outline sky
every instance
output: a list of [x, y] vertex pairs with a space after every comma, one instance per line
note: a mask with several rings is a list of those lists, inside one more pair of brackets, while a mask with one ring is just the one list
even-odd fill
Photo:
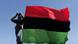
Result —
[[58, 9], [62, 9], [63, 8], [68, 7], [70, 12], [70, 17], [71, 25], [70, 26], [71, 30], [69, 32], [68, 37], [69, 39], [66, 44], [78, 44], [78, 19], [77, 21], [78, 17], [78, 7], [77, 3], [78, 5], [78, 0], [0, 0], [0, 44], [16, 44], [15, 32], [14, 28], [15, 24], [10, 21], [11, 17], [13, 17], [17, 12], [21, 12], [24, 16], [25, 11], [25, 7], [28, 5], [38, 5], [50, 7]]

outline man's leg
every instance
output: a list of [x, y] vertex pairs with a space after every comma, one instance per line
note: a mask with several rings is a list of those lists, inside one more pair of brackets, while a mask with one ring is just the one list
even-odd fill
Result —
[[18, 33], [20, 30], [19, 29], [15, 29], [16, 36], [16, 40], [17, 44], [21, 44], [20, 37], [19, 38]]
[[20, 37], [18, 36], [17, 40], [17, 44], [22, 44], [21, 40], [20, 42]]

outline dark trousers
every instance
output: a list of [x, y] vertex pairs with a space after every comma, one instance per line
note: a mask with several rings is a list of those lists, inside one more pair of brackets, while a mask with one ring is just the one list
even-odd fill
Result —
[[22, 44], [22, 43], [19, 36], [18, 37], [18, 32], [19, 34], [20, 29], [15, 29], [16, 39], [17, 44]]
[[20, 42], [20, 37], [17, 37], [17, 44], [22, 44], [21, 40]]

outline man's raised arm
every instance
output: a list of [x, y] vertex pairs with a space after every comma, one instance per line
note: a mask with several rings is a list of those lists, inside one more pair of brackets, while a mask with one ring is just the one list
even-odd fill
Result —
[[13, 17], [11, 19], [12, 22], [16, 22], [16, 19], [15, 19], [18, 15], [18, 13], [15, 13], [17, 14]]

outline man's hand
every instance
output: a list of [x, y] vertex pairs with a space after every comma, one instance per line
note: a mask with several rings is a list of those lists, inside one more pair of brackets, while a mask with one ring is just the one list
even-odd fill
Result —
[[16, 13], [16, 16], [18, 16], [18, 13]]

